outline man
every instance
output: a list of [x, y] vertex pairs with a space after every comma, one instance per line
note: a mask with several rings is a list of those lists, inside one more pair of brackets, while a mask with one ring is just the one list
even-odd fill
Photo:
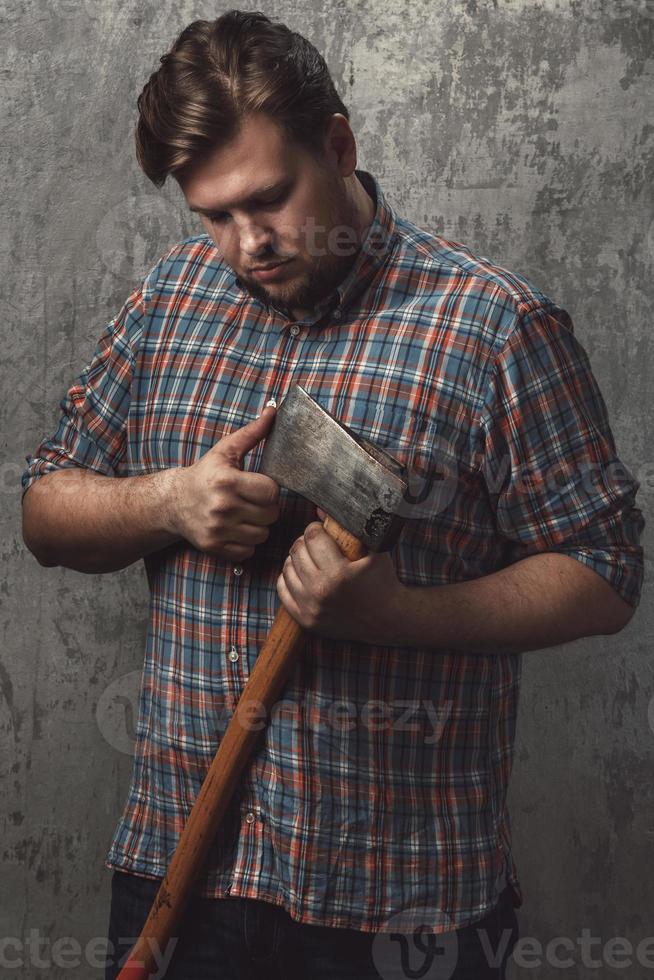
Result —
[[[307, 40], [257, 13], [230, 12], [212, 22], [195, 21], [181, 34], [138, 99], [137, 159], [157, 187], [172, 174], [205, 231], [170, 248], [132, 293], [100, 339], [95, 355], [65, 396], [58, 431], [37, 449], [23, 478], [24, 539], [41, 563], [92, 572], [115, 571], [143, 557], [152, 594], [132, 785], [106, 861], [113, 874], [108, 978], [141, 929], [188, 814], [280, 601], [309, 632], [303, 653], [214, 845], [171, 956], [167, 976], [240, 978], [267, 974], [316, 978], [399, 976], [500, 978], [518, 933], [514, 909], [523, 900], [512, 855], [505, 799], [512, 757], [522, 652], [623, 629], [639, 601], [643, 564], [637, 486], [617, 457], [602, 397], [567, 314], [522, 277], [398, 217], [374, 176], [357, 168], [356, 140], [323, 60]], [[408, 465], [413, 499], [401, 538], [392, 552], [348, 563], [321, 527], [321, 512], [256, 470], [275, 407], [296, 382], [334, 415]]]

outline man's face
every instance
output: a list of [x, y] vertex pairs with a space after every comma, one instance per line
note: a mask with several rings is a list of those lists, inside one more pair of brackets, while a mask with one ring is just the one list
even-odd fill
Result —
[[[324, 163], [318, 161], [305, 150], [293, 143], [273, 120], [261, 114], [247, 116], [238, 135], [233, 141], [193, 168], [179, 183], [191, 211], [200, 211], [202, 223], [222, 257], [234, 270], [250, 293], [266, 303], [287, 308], [299, 316], [305, 315], [343, 279], [351, 266], [359, 246], [356, 233], [356, 213], [334, 155], [326, 153]], [[281, 263], [269, 276], [257, 271], [256, 266], [270, 266]]]

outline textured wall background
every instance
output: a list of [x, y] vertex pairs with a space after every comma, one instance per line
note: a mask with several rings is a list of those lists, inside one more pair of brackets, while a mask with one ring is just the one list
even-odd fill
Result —
[[[91, 355], [97, 336], [137, 281], [170, 243], [201, 229], [186, 215], [177, 187], [154, 190], [137, 167], [132, 142], [136, 96], [174, 37], [191, 19], [216, 17], [228, 7], [205, 2], [113, 0], [16, 0], [2, 3], [2, 245], [2, 466], [2, 531], [0, 705], [0, 934], [28, 945], [5, 947], [1, 976], [69, 978], [99, 976], [88, 940], [104, 936], [110, 896], [104, 854], [126, 795], [131, 765], [129, 750], [147, 614], [147, 590], [141, 563], [115, 574], [95, 576], [40, 567], [21, 542], [19, 488], [25, 457], [57, 423], [59, 398]], [[654, 492], [654, 442], [650, 425], [654, 118], [652, 107], [653, 5], [647, 0], [330, 0], [315, 8], [306, 0], [289, 0], [257, 8], [308, 36], [324, 54], [351, 114], [360, 149], [359, 165], [378, 174], [390, 199], [407, 217], [529, 276], [571, 313], [605, 396], [619, 453], [641, 480], [640, 506], [650, 515]], [[635, 945], [654, 934], [653, 817], [654, 706], [652, 702], [650, 559], [639, 613], [623, 633], [526, 655], [512, 793], [515, 849], [527, 901], [520, 915], [522, 933], [546, 944], [556, 936], [570, 937], [577, 950], [531, 956], [543, 966], [513, 970], [513, 977], [654, 977], [654, 941], [631, 958], [603, 944], [620, 936]], [[583, 929], [598, 939], [584, 953]], [[654, 523], [650, 521], [644, 541], [647, 553]], [[573, 965], [556, 967], [555, 954]]]

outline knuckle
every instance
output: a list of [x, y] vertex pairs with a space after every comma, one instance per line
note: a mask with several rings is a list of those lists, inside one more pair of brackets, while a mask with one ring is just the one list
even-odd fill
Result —
[[227, 467], [220, 467], [215, 473], [213, 482], [215, 486], [232, 491], [234, 490], [236, 483], [236, 472], [233, 468]]
[[230, 514], [234, 509], [234, 501], [230, 496], [224, 493], [219, 493], [216, 496], [212, 510], [212, 514], [217, 522], [221, 524], [224, 522], [224, 516]]
[[217, 543], [224, 534], [227, 526], [227, 523], [224, 517], [221, 513], [213, 513], [208, 523], [207, 534]]

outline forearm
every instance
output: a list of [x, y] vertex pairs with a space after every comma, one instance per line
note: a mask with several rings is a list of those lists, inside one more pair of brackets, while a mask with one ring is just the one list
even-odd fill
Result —
[[179, 540], [169, 521], [169, 506], [173, 469], [132, 477], [108, 477], [84, 469], [69, 468], [42, 476], [29, 488], [23, 499], [23, 535], [25, 543], [41, 564], [48, 566], [60, 565], [84, 572], [93, 573], [114, 571], [126, 567], [142, 557]]
[[555, 646], [584, 636], [615, 633], [625, 626], [634, 611], [600, 575], [570, 556], [554, 553], [542, 553], [524, 559], [499, 571], [475, 580], [437, 587], [407, 587], [402, 598], [402, 622], [400, 643], [404, 645], [487, 653], [502, 652], [522, 652]]

